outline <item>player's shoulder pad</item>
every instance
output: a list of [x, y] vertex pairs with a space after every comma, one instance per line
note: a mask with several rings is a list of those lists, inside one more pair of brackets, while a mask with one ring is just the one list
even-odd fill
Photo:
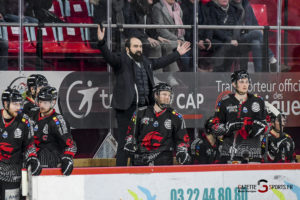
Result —
[[222, 99], [218, 102], [217, 107], [220, 107], [223, 102], [229, 100], [230, 99], [230, 95], [228, 94], [226, 94], [226, 95], [222, 97]]
[[29, 120], [30, 120], [29, 116], [23, 113], [21, 117], [23, 117], [21, 119], [22, 123], [26, 124], [29, 128], [30, 126]]
[[263, 101], [264, 101], [263, 97], [262, 97], [257, 94], [252, 95], [255, 97], [253, 98], [257, 98]]
[[141, 111], [145, 110], [149, 107], [147, 106], [142, 106], [144, 107], [139, 107], [138, 110]]
[[284, 136], [287, 138], [291, 138], [292, 140], [292, 138], [289, 134], [285, 133], [284, 132]]
[[56, 125], [65, 124], [65, 120], [63, 116], [61, 114], [57, 114], [53, 116], [52, 119], [55, 123]]
[[226, 94], [226, 95], [222, 97], [221, 101], [218, 102], [224, 101], [230, 98], [229, 94]]
[[180, 119], [184, 119], [183, 118], [182, 114], [181, 114], [174, 109], [170, 110], [172, 114], [176, 116]]

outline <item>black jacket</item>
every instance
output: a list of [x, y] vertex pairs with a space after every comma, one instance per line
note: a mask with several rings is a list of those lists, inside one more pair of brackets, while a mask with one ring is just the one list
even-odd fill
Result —
[[[183, 14], [183, 24], [186, 25], [193, 25], [194, 23], [194, 4], [189, 1], [190, 0], [187, 0], [183, 1], [181, 5], [180, 4]], [[208, 25], [209, 23], [207, 16], [208, 16], [208, 10], [206, 6], [202, 4], [201, 0], [199, 3], [198, 12], [198, 24], [201, 25]], [[209, 35], [207, 34], [208, 30], [204, 29], [199, 29], [198, 32], [198, 39], [201, 40], [205, 40]], [[193, 38], [193, 29], [186, 29], [185, 38], [186, 41], [188, 41], [192, 42]]]
[[[152, 19], [152, 14], [151, 10], [153, 9], [150, 9], [149, 13], [145, 13], [142, 9], [141, 10], [138, 6], [130, 5], [130, 9], [126, 10], [126, 12], [128, 12], [125, 19], [126, 24], [153, 24]], [[159, 35], [155, 29], [127, 29], [125, 31], [128, 38], [133, 37], [137, 37], [143, 40], [143, 41], [147, 40], [148, 37], [150, 37], [157, 40]], [[146, 16], [146, 21], [145, 19]]]
[[[101, 41], [97, 44], [103, 56], [108, 64], [110, 64], [113, 69], [114, 74], [116, 82], [114, 86], [113, 96], [112, 101], [112, 107], [116, 109], [126, 110], [132, 105], [134, 98], [136, 92], [134, 87], [135, 81], [135, 72], [134, 67], [136, 67], [136, 63], [124, 52], [120, 53], [112, 53], [107, 47], [105, 41]], [[176, 51], [169, 55], [156, 59], [149, 59], [143, 56], [143, 64], [146, 70], [149, 80], [150, 90], [151, 92], [154, 85], [153, 74], [152, 70], [154, 70], [165, 67], [180, 58], [180, 54]], [[152, 100], [151, 96], [149, 96], [149, 100]]]
[[[219, 6], [216, 3], [212, 1], [207, 4], [207, 5], [209, 9], [209, 14], [210, 24], [213, 25], [228, 25], [232, 26], [234, 25], [238, 25], [238, 13], [236, 8], [231, 5], [230, 4], [227, 12], [226, 12]], [[240, 35], [235, 35], [233, 30], [219, 29], [214, 29], [212, 33], [213, 33], [213, 36], [208, 37], [223, 42], [228, 42], [228, 43], [232, 40], [238, 40], [239, 36]]]

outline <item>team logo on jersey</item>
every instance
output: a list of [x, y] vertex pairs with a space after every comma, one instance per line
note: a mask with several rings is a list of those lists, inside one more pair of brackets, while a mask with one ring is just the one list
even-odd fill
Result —
[[238, 112], [237, 105], [232, 106], [234, 105], [230, 105], [226, 107], [226, 108], [229, 113], [232, 112]]
[[150, 119], [147, 117], [143, 117], [145, 118], [142, 118], [141, 122], [142, 124], [149, 125], [149, 123]]
[[159, 125], [158, 121], [155, 121], [153, 124], [154, 127], [158, 127]]
[[165, 128], [169, 130], [171, 130], [171, 119], [166, 119], [164, 123]]
[[35, 125], [33, 129], [35, 132], [38, 131], [38, 125]]
[[5, 140], [8, 136], [8, 133], [5, 131], [2, 135], [2, 136]]
[[243, 107], [243, 111], [244, 113], [248, 113], [248, 111], [247, 107]]
[[22, 130], [18, 128], [17, 128], [14, 133], [14, 138], [21, 138], [22, 132]]
[[252, 111], [255, 112], [259, 112], [260, 110], [260, 106], [258, 102], [253, 102], [252, 106], [251, 107]]
[[48, 133], [48, 124], [46, 124], [43, 129], [43, 133], [47, 135]]
[[212, 153], [212, 150], [210, 148], [208, 149], [207, 149], [206, 153], [209, 157]]

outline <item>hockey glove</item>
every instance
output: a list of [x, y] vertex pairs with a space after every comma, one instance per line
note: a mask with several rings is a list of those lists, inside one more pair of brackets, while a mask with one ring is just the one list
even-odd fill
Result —
[[230, 134], [234, 131], [239, 130], [243, 127], [243, 122], [231, 122], [233, 123], [227, 122], [226, 125], [226, 135]]
[[61, 163], [61, 167], [63, 175], [69, 176], [72, 173], [73, 169], [73, 159], [68, 156], [64, 156], [63, 158], [62, 156]]
[[126, 140], [126, 142], [124, 146], [124, 150], [129, 153], [132, 154], [136, 152], [137, 151], [137, 147], [134, 143], [132, 137], [127, 137]]
[[32, 175], [33, 175], [37, 176], [41, 174], [42, 170], [40, 163], [41, 162], [37, 159], [39, 158], [33, 157], [29, 157], [27, 160], [26, 164], [26, 168], [29, 168], [27, 167], [31, 166], [31, 171]]
[[252, 130], [248, 133], [250, 133], [250, 137], [255, 137], [259, 135], [263, 134], [270, 131], [271, 125], [267, 123], [261, 121], [255, 120], [253, 121]]
[[179, 164], [188, 164], [191, 160], [191, 158], [187, 151], [187, 149], [183, 147], [178, 147], [177, 149], [176, 158]]

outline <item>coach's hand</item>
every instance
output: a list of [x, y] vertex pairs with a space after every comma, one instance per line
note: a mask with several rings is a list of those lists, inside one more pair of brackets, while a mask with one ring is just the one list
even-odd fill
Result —
[[100, 28], [100, 25], [98, 25], [98, 29], [97, 34], [99, 42], [100, 41], [102, 41], [105, 35], [105, 28]]
[[190, 42], [184, 42], [182, 43], [178, 43], [177, 50], [178, 52], [181, 56], [188, 52], [191, 48], [190, 47], [191, 43], [190, 45]]

